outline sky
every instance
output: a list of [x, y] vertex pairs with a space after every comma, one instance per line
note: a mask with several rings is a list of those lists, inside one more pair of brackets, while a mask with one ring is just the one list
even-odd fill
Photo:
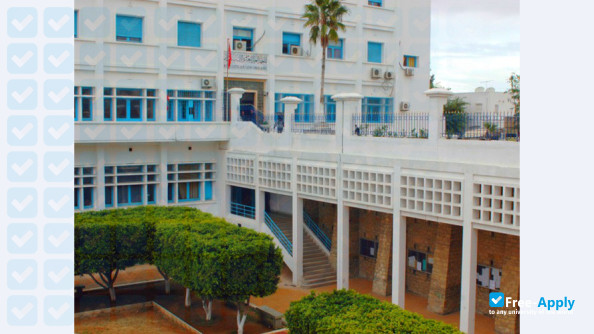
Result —
[[431, 39], [431, 73], [435, 75], [436, 83], [455, 92], [469, 92], [480, 86], [487, 87], [493, 87], [498, 91], [506, 91], [509, 87], [507, 80], [512, 72], [520, 73], [520, 0], [432, 0]]

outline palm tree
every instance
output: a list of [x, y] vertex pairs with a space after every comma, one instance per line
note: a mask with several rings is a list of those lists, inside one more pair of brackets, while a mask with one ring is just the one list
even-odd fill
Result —
[[312, 3], [305, 5], [305, 12], [302, 17], [306, 19], [305, 27], [310, 27], [309, 34], [310, 38], [310, 42], [316, 45], [319, 40], [322, 48], [322, 68], [321, 77], [320, 104], [323, 108], [324, 102], [324, 84], [325, 78], [326, 56], [328, 46], [330, 41], [339, 42], [338, 30], [345, 31], [345, 27], [342, 21], [343, 16], [348, 13], [348, 9], [344, 6], [340, 0], [312, 0]]

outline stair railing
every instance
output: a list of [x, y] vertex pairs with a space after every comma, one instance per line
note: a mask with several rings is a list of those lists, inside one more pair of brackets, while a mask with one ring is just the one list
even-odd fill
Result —
[[309, 228], [320, 241], [329, 252], [331, 249], [332, 243], [330, 238], [323, 232], [312, 218], [304, 211], [303, 213], [304, 221]]
[[265, 222], [268, 227], [276, 237], [277, 239], [289, 254], [292, 256], [292, 243], [286, 236], [266, 211], [264, 212], [265, 218]]

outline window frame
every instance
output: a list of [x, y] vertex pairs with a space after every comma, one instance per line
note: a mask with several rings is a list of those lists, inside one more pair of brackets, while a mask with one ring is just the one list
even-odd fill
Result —
[[[378, 42], [368, 41], [367, 50], [367, 61], [370, 63], [376, 63], [381, 64], [383, 63], [384, 43]], [[371, 54], [372, 51], [371, 48], [372, 45], [379, 46], [379, 61], [375, 60], [377, 56]]]
[[[304, 94], [282, 93], [275, 93], [275, 121], [277, 115], [284, 115], [284, 103], [281, 102], [281, 99], [285, 97], [296, 97], [304, 101], [298, 105], [295, 111], [294, 115], [296, 123], [305, 123], [314, 121], [314, 109], [315, 105], [314, 100], [314, 94]], [[285, 124], [291, 120], [284, 119]]]
[[[201, 202], [215, 200], [212, 191], [216, 173], [216, 165], [214, 161], [209, 162], [184, 162], [168, 163], [167, 168], [167, 202], [171, 204], [175, 204], [191, 202]], [[182, 199], [180, 195], [180, 186], [186, 187], [186, 193], [187, 197]], [[191, 197], [191, 190], [192, 184], [196, 184], [197, 190], [197, 196]], [[210, 188], [207, 194], [207, 183]]]
[[[188, 47], [200, 48], [202, 43], [202, 25], [201, 23], [188, 21], [179, 20], [177, 26], [177, 46]], [[196, 26], [198, 30], [197, 42], [197, 45], [187, 44], [180, 44], [180, 25]], [[187, 40], [191, 40], [193, 39], [189, 39]]]
[[[93, 106], [95, 98], [95, 87], [87, 86], [74, 86], [74, 121], [93, 121]], [[84, 102], [88, 100], [89, 112], [89, 117], [84, 117]], [[87, 89], [90, 89], [90, 94], [86, 94], [82, 93]]]
[[[364, 97], [362, 100], [361, 110], [362, 112], [362, 119], [364, 123], [380, 123], [389, 122], [393, 119], [394, 111], [394, 98], [390, 97]], [[379, 108], [377, 112], [369, 109], [370, 107]]]
[[[216, 121], [216, 92], [211, 90], [167, 90], [167, 122], [212, 122]], [[195, 104], [198, 104], [199, 114], [198, 119], [189, 119], [187, 116], [180, 119], [180, 101], [191, 101]], [[184, 95], [198, 95], [196, 96], [182, 96]]]
[[[329, 44], [327, 50], [327, 58], [330, 59], [336, 59], [340, 60], [344, 59], [344, 38], [339, 38], [338, 44], [339, 42], [340, 46], [330, 45], [331, 41]], [[340, 57], [336, 57], [336, 52], [340, 52]]]
[[[379, 250], [379, 242], [378, 240], [374, 240], [363, 238], [359, 238], [359, 256], [363, 256], [368, 258], [377, 259], [377, 254]], [[367, 244], [372, 244], [373, 247], [367, 247], [370, 249], [374, 249], [373, 253], [371, 253], [371, 251], [364, 253], [364, 242], [367, 246]]]
[[[418, 56], [404, 55], [403, 58], [403, 66], [406, 67], [414, 68], [418, 67]], [[411, 66], [410, 64], [411, 60], [413, 64]]]
[[[139, 16], [123, 14], [116, 14], [115, 25], [116, 23], [115, 32], [115, 40], [120, 42], [143, 43], [144, 31], [144, 16]], [[140, 37], [135, 37], [120, 35], [118, 27], [119, 19], [131, 19], [136, 19], [140, 20]]]
[[[104, 87], [104, 97], [103, 120], [110, 122], [144, 122], [142, 121], [152, 122], [156, 121], [158, 94], [158, 89], [148, 88], [108, 87]], [[140, 118], [131, 118], [132, 106], [132, 102], [136, 100], [140, 100]], [[118, 112], [118, 100], [125, 100], [126, 117], [119, 117]], [[128, 95], [120, 93], [120, 91], [127, 91], [139, 91], [139, 95]], [[106, 115], [109, 108], [109, 119]]]
[[383, 0], [368, 0], [368, 6], [377, 7], [383, 7]]
[[[292, 46], [297, 46], [301, 47], [302, 39], [302, 33], [284, 32], [282, 34], [282, 54], [287, 55], [291, 55], [291, 54], [290, 50]], [[298, 38], [298, 44], [290, 43], [285, 43], [285, 37], [288, 36], [293, 36], [293, 37], [297, 36]]]
[[[233, 40], [232, 50], [236, 51], [235, 50], [235, 41], [245, 41], [246, 43], [246, 47], [245, 51], [248, 52], [253, 52], [254, 46], [254, 36], [255, 28], [241, 27], [234, 27], [232, 28]], [[248, 32], [250, 33], [250, 37], [240, 36], [235, 34], [235, 30]]]
[[[74, 171], [74, 209], [79, 211], [86, 210], [90, 210], [95, 208], [95, 204], [96, 195], [95, 193], [97, 185], [97, 177], [96, 168], [92, 166], [75, 166]], [[85, 193], [90, 192], [91, 201], [91, 205], [85, 205]]]
[[[136, 164], [114, 165], [107, 165], [104, 167], [105, 207], [124, 207], [151, 204], [155, 204], [158, 197], [159, 171], [158, 164], [154, 163], [148, 164]], [[132, 202], [132, 187], [139, 186], [141, 202]], [[126, 202], [120, 203], [120, 189], [126, 189]], [[139, 170], [126, 171], [125, 168], [135, 168]], [[108, 192], [110, 196], [111, 203], [108, 203]], [[153, 200], [148, 200], [152, 197]]]
[[74, 38], [78, 38], [78, 18], [79, 10], [74, 10]]

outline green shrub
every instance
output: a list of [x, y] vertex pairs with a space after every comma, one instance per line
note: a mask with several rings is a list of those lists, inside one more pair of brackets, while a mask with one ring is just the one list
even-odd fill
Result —
[[313, 292], [299, 301], [293, 302], [285, 314], [286, 321], [291, 332], [299, 334], [306, 333], [412, 333], [416, 334], [427, 333], [461, 333], [457, 329], [450, 325], [437, 321], [424, 318], [418, 314], [404, 310], [393, 304], [379, 300], [370, 296], [360, 294], [351, 290], [341, 290], [330, 293], [324, 293], [317, 295]]

